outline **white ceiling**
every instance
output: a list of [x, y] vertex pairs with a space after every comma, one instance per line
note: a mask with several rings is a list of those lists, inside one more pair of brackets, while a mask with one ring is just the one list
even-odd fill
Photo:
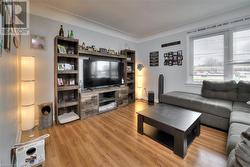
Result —
[[240, 8], [248, 5], [250, 11], [250, 0], [44, 0], [41, 2], [45, 3], [51, 7], [59, 9], [84, 18], [84, 19], [121, 32], [137, 38], [142, 38], [165, 31], [171, 30], [178, 27], [195, 22]]

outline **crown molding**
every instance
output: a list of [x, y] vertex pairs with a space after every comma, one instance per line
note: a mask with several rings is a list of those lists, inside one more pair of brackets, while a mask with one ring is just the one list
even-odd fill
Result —
[[137, 38], [133, 35], [126, 32], [121, 31], [111, 26], [106, 25], [89, 19], [72, 13], [68, 11], [59, 9], [40, 2], [34, 2], [29, 6], [31, 6], [30, 11], [31, 14], [47, 18], [65, 23], [70, 24], [87, 29], [93, 31], [98, 32], [110, 36], [126, 40], [132, 42], [136, 43], [140, 43], [156, 39], [161, 38], [183, 32], [187, 32], [193, 29], [211, 24], [215, 24], [229, 19], [232, 19], [248, 15], [250, 15], [249, 5], [245, 7], [241, 8], [216, 16], [210, 17], [206, 19], [179, 27], [171, 30], [165, 31], [151, 35], [141, 38]]
[[162, 32], [149, 36], [142, 38], [136, 40], [137, 43], [140, 43], [156, 39], [179, 33], [186, 32], [196, 28], [218, 23], [226, 20], [237, 19], [235, 18], [243, 17], [249, 15], [250, 15], [250, 7], [249, 5], [246, 7], [241, 8], [216, 16], [215, 16], [193, 23], [182, 26], [179, 27], [172, 30]]
[[58, 8], [52, 7], [40, 2], [34, 2], [33, 0], [33, 4], [31, 1], [30, 8], [30, 12], [33, 16], [34, 15], [47, 18], [53, 20], [58, 21], [69, 24], [84, 28], [89, 30], [104, 34], [110, 36], [126, 40], [132, 42], [136, 42], [138, 38], [132, 37], [134, 36], [128, 33], [124, 32], [123, 32], [110, 26], [103, 24], [100, 23], [72, 13], [65, 10], [62, 10]]

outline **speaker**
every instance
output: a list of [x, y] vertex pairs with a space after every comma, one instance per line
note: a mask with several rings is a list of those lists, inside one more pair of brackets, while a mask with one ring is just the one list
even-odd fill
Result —
[[39, 105], [39, 126], [38, 126], [40, 130], [43, 129], [48, 128], [53, 126], [53, 103], [44, 103]]
[[154, 105], [154, 92], [152, 91], [148, 91], [148, 104], [150, 105]]
[[161, 96], [164, 92], [164, 78], [163, 74], [161, 74], [159, 75], [158, 84], [158, 100], [160, 104], [162, 102], [161, 97]]

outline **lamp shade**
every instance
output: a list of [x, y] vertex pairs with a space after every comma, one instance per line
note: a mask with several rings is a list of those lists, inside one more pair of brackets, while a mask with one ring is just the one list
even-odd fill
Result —
[[142, 75], [138, 75], [137, 78], [137, 86], [138, 88], [142, 88]]
[[21, 57], [21, 80], [24, 81], [30, 81], [35, 80], [35, 58], [33, 57]]
[[21, 124], [22, 130], [28, 130], [32, 129], [35, 125], [35, 100], [35, 58], [33, 57], [21, 57], [21, 64], [20, 62], [21, 68]]
[[35, 83], [34, 81], [30, 81], [26, 82], [23, 81], [21, 84], [21, 105], [31, 105], [35, 103]]
[[21, 109], [21, 114], [22, 130], [29, 130], [33, 128], [35, 123], [35, 116], [34, 109], [35, 111], [34, 106], [35, 105], [31, 105], [29, 106], [22, 106]]

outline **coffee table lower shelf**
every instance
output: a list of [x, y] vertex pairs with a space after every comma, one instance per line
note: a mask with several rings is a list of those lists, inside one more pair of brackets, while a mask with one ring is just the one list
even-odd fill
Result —
[[197, 119], [189, 129], [188, 131], [184, 132], [162, 123], [152, 119], [139, 114], [138, 113], [137, 126], [137, 131], [138, 133], [143, 134], [160, 143], [165, 146], [174, 151], [174, 153], [183, 158], [185, 157], [188, 147], [192, 142], [195, 138], [195, 137], [200, 135], [200, 119]]

